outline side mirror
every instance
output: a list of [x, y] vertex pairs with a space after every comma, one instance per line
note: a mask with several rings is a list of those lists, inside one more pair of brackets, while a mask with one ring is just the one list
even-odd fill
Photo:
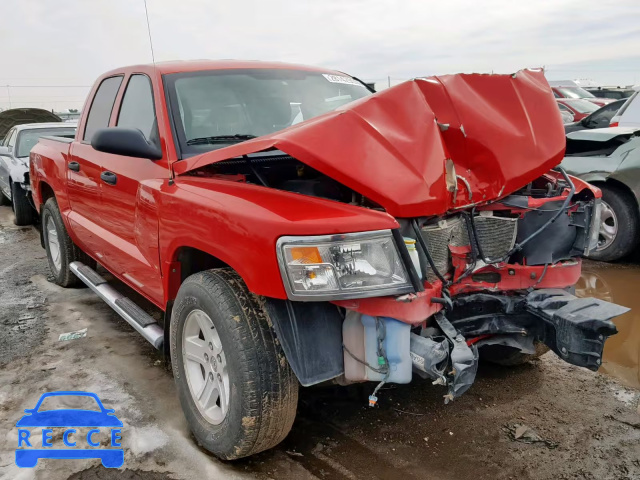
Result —
[[157, 146], [148, 142], [140, 130], [134, 128], [116, 127], [110, 127], [97, 130], [92, 137], [91, 144], [94, 149], [101, 152], [125, 156], [158, 160], [162, 158], [162, 152]]
[[8, 146], [0, 146], [0, 156], [10, 156], [11, 152]]

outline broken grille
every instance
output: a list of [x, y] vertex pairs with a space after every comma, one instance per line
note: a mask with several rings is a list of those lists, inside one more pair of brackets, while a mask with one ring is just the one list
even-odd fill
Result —
[[[451, 263], [450, 246], [460, 247], [470, 245], [469, 236], [466, 221], [461, 215], [443, 220], [440, 220], [437, 224], [427, 225], [421, 228], [422, 235], [434, 263], [440, 273], [444, 274], [451, 270]], [[480, 215], [473, 218], [477, 236], [475, 245], [480, 245], [485, 256], [491, 259], [498, 259], [503, 257], [514, 247], [517, 231], [517, 218], [512, 218]], [[437, 277], [429, 265], [428, 265], [426, 271], [428, 281], [433, 282]]]

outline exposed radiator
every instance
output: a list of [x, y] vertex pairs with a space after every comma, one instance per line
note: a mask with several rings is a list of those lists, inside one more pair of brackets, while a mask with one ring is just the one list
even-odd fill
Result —
[[474, 220], [477, 236], [476, 241], [482, 249], [484, 255], [490, 259], [500, 259], [506, 255], [515, 245], [517, 230], [517, 218], [511, 218], [491, 216], [476, 216]]
[[[426, 225], [421, 229], [423, 238], [428, 247], [431, 256], [438, 271], [443, 275], [451, 270], [451, 259], [449, 246], [464, 246], [470, 244], [466, 221], [461, 215], [441, 220], [436, 224]], [[491, 259], [501, 258], [509, 252], [515, 243], [517, 231], [517, 218], [510, 218], [480, 215], [473, 217], [477, 233], [476, 246], [479, 242], [485, 256]], [[428, 265], [426, 273], [428, 282], [438, 278]]]
[[[427, 225], [422, 228], [422, 235], [431, 256], [437, 269], [441, 274], [445, 274], [450, 270], [451, 264], [449, 248], [449, 244], [459, 244], [461, 231], [464, 226], [462, 218], [458, 216], [439, 221], [437, 224]], [[431, 282], [437, 278], [430, 266], [427, 266], [427, 280]]]

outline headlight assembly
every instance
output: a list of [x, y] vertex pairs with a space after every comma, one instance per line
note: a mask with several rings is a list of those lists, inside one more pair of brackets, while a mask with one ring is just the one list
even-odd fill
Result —
[[326, 300], [370, 297], [405, 293], [414, 291], [390, 230], [320, 236], [291, 236], [281, 237], [277, 243], [277, 254], [284, 283], [289, 298], [293, 300]]

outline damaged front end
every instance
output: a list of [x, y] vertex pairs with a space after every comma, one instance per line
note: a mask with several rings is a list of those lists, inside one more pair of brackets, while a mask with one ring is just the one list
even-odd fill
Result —
[[581, 259], [597, 242], [601, 191], [555, 168], [564, 157], [565, 137], [557, 106], [541, 71], [525, 71], [512, 75], [457, 75], [415, 80], [347, 104], [330, 112], [270, 134], [177, 162], [172, 167], [176, 175], [194, 175], [247, 183], [348, 204], [355, 209], [373, 209], [388, 213], [396, 229], [359, 232], [336, 232], [329, 227], [326, 235], [287, 236], [285, 231], [275, 240], [277, 260], [286, 298], [264, 298], [265, 309], [300, 384], [307, 386], [333, 379], [342, 384], [370, 381], [379, 382], [370, 402], [375, 405], [377, 389], [384, 383], [409, 383], [415, 373], [447, 388], [446, 402], [459, 396], [472, 386], [483, 349], [500, 346], [508, 351], [534, 355], [543, 344], [569, 363], [595, 370], [601, 365], [604, 341], [617, 330], [611, 320], [628, 309], [596, 299], [579, 299], [569, 292], [580, 276]]

